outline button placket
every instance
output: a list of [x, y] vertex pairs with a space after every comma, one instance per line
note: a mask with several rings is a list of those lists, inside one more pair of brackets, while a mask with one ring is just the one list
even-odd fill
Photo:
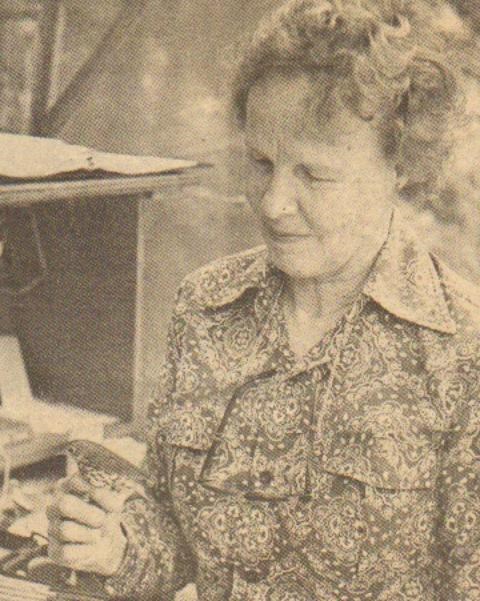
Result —
[[[303, 494], [305, 481], [308, 428], [305, 423], [308, 412], [308, 400], [305, 396], [305, 390], [309, 388], [302, 379], [291, 378], [284, 374], [278, 374], [268, 385], [267, 398], [259, 399], [260, 403], [268, 403], [266, 407], [259, 407], [259, 429], [257, 436], [257, 444], [252, 457], [252, 481], [254, 488], [260, 496], [271, 498], [284, 498], [292, 495]], [[273, 425], [274, 415], [269, 423], [269, 409], [273, 412], [278, 411], [284, 418], [277, 424]], [[273, 398], [275, 403], [270, 402]], [[263, 411], [263, 418], [260, 417]]]

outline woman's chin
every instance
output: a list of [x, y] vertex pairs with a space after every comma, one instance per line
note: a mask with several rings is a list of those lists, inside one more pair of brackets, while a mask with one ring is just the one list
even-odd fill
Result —
[[285, 253], [273, 252], [270, 250], [269, 256], [271, 261], [275, 266], [289, 277], [297, 279], [308, 279], [325, 277], [331, 270], [317, 257], [310, 257], [304, 253]]

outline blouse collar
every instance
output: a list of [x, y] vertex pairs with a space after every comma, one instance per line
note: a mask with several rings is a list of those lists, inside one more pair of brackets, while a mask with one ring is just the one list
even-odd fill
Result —
[[[364, 295], [372, 299], [390, 313], [403, 320], [441, 332], [451, 334], [456, 333], [456, 325], [450, 313], [434, 258], [423, 246], [409, 227], [399, 209], [394, 210], [388, 237], [374, 264], [363, 290]], [[281, 273], [269, 263], [265, 245], [216, 262], [207, 267], [198, 279], [194, 296], [199, 304], [208, 309], [219, 309], [237, 300], [249, 290], [259, 289], [267, 299], [272, 296], [272, 292], [278, 290]], [[222, 270], [222, 261], [229, 267]]]

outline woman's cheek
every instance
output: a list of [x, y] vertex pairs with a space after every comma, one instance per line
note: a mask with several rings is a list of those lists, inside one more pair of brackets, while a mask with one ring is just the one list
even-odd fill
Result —
[[353, 223], [354, 211], [351, 203], [346, 199], [347, 191], [337, 186], [334, 187], [325, 185], [312, 190], [309, 194], [304, 195], [300, 202], [301, 210], [305, 218], [312, 230], [316, 232], [320, 239], [327, 234], [334, 234], [340, 229], [344, 232]]

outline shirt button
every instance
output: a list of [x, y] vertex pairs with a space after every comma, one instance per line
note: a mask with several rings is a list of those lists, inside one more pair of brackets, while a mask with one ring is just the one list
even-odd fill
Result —
[[271, 483], [273, 479], [273, 475], [271, 471], [267, 470], [260, 472], [259, 476], [259, 480], [262, 485], [267, 486]]
[[113, 596], [115, 593], [115, 589], [110, 584], [106, 584], [104, 588], [106, 593], [110, 596]]

